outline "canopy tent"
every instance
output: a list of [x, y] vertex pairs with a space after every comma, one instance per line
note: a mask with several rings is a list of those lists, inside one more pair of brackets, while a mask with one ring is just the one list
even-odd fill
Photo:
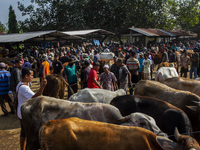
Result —
[[[165, 43], [170, 41], [170, 40], [175, 38], [177, 39], [181, 37], [189, 37], [187, 38], [198, 36], [195, 34], [183, 31], [171, 31], [159, 29], [155, 29], [149, 28], [150, 29], [142, 28], [138, 28], [132, 27], [124, 31], [121, 35], [126, 37], [130, 37], [130, 43], [133, 43], [135, 40], [134, 44], [135, 43], [139, 42], [144, 44], [146, 47], [148, 43], [154, 44], [155, 43], [159, 43], [161, 41]], [[134, 37], [134, 40], [133, 39]]]
[[112, 32], [101, 29], [93, 29], [91, 30], [85, 30], [71, 31], [67, 31], [63, 33], [65, 33], [72, 36], [84, 36], [82, 37], [87, 36], [93, 36], [106, 35], [104, 36], [111, 35], [115, 35], [115, 33], [112, 33]]
[[54, 30], [50, 31], [40, 31], [32, 32], [22, 33], [8, 34], [4, 35], [0, 35], [0, 44], [7, 43], [21, 43], [31, 41], [47, 41], [64, 40], [69, 40], [84, 39], [81, 37], [70, 35], [66, 33]]

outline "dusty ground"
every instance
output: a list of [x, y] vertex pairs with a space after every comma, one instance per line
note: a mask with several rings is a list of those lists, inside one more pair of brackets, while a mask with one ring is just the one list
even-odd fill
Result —
[[[1, 109], [0, 110], [0, 150], [18, 150], [20, 149], [19, 144], [20, 128], [20, 124], [18, 119], [16, 115], [14, 114], [9, 114], [7, 117], [3, 116], [3, 113]], [[39, 86], [39, 81], [37, 78], [33, 80], [32, 89], [35, 93], [36, 92]], [[6, 109], [10, 111], [8, 104]]]

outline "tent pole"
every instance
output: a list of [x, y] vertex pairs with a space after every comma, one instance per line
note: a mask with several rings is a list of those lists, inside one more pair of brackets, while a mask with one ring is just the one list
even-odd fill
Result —
[[43, 38], [44, 44], [44, 51], [46, 54], [46, 39], [44, 34]]

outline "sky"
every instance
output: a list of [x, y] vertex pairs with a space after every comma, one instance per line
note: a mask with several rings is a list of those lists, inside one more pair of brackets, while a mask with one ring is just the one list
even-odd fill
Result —
[[7, 26], [8, 18], [9, 11], [9, 7], [11, 4], [15, 12], [17, 21], [22, 20], [23, 20], [27, 17], [21, 15], [21, 12], [19, 11], [17, 2], [19, 1], [24, 3], [25, 5], [26, 6], [30, 4], [31, 4], [30, 0], [0, 0], [0, 20], [3, 24]]

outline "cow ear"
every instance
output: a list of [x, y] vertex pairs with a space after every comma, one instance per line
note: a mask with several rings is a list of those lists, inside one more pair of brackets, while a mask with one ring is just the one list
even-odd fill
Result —
[[176, 143], [165, 137], [161, 136], [157, 136], [156, 139], [156, 140], [161, 147], [165, 150], [172, 150], [176, 147]]
[[186, 104], [186, 107], [195, 112], [199, 111], [198, 110], [198, 106], [187, 106]]

